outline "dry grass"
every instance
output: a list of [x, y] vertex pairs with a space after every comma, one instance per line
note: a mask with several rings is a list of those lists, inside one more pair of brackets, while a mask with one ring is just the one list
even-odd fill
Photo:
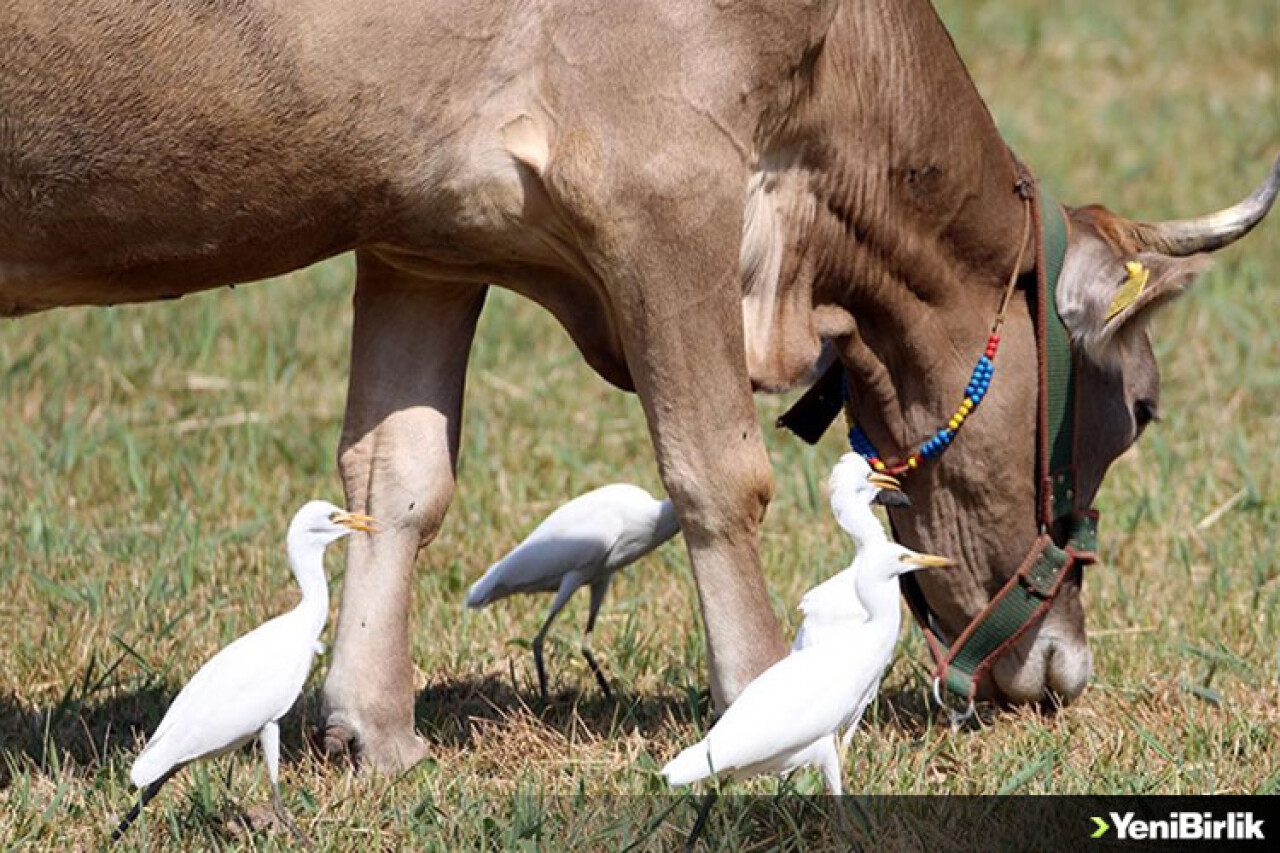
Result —
[[[217, 647], [295, 601], [279, 541], [289, 514], [308, 496], [339, 496], [333, 461], [345, 383], [351, 265], [342, 259], [269, 284], [148, 307], [60, 312], [5, 325], [0, 340], [0, 531], [0, 838], [26, 850], [93, 846], [131, 799], [125, 773], [135, 750], [181, 682]], [[319, 760], [302, 735], [315, 690], [286, 725], [285, 797], [320, 849], [621, 847], [640, 837], [671, 800], [627, 795], [659, 793], [655, 767], [705, 726], [704, 659], [687, 556], [670, 544], [616, 582], [595, 640], [621, 696], [604, 703], [575, 650], [586, 601], [572, 603], [547, 645], [555, 703], [539, 709], [527, 647], [546, 602], [514, 599], [475, 615], [461, 610], [464, 587], [564, 497], [619, 478], [658, 487], [639, 406], [594, 377], [547, 315], [507, 293], [492, 297], [473, 357], [459, 495], [440, 538], [419, 560], [412, 654], [419, 668], [418, 721], [433, 757], [400, 778], [364, 778]], [[1104, 562], [1085, 583], [1098, 677], [1081, 702], [1055, 717], [1024, 710], [996, 714], [972, 732], [950, 733], [926, 702], [922, 642], [912, 629], [847, 764], [851, 788], [875, 793], [1278, 792], [1279, 587], [1273, 541], [1280, 512], [1279, 430], [1280, 223], [1272, 221], [1222, 259], [1195, 292], [1158, 321], [1165, 418], [1115, 469], [1102, 493]], [[1280, 146], [1280, 11], [1271, 0], [1127, 3], [949, 2], [941, 9], [1006, 135], [1060, 197], [1150, 218], [1199, 212], [1236, 199], [1260, 180]], [[777, 611], [790, 621], [800, 592], [848, 561], [848, 550], [824, 507], [819, 483], [842, 448], [834, 432], [816, 451], [766, 429], [779, 485], [762, 546]], [[242, 829], [238, 818], [268, 798], [257, 756], [238, 756], [193, 769], [164, 792], [129, 842], [172, 849], [229, 845], [288, 847], [287, 836]], [[727, 817], [715, 829], [744, 850], [785, 837]], [[770, 424], [786, 400], [761, 399], [761, 424]], [[794, 790], [818, 791], [817, 777], [799, 776]], [[662, 828], [645, 845], [671, 843], [674, 831]], [[671, 817], [687, 827], [692, 811], [682, 802]], [[341, 560], [331, 559], [335, 589], [341, 586]]]

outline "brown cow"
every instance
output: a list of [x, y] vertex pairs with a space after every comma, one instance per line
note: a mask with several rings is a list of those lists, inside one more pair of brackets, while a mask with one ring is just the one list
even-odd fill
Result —
[[[963, 387], [1019, 248], [1022, 208], [1011, 190], [1010, 157], [941, 24], [924, 0], [681, 2], [223, 0], [10, 0], [0, 6], [0, 311], [12, 316], [64, 305], [146, 301], [276, 275], [354, 248], [358, 261], [351, 385], [339, 462], [350, 508], [384, 519], [386, 533], [351, 546], [334, 657], [324, 690], [331, 745], [357, 740], [371, 766], [402, 767], [424, 754], [414, 728], [407, 618], [414, 555], [436, 535], [451, 497], [468, 348], [489, 282], [523, 292], [555, 313], [599, 374], [641, 396], [664, 482], [676, 504], [693, 564], [709, 641], [712, 691], [722, 705], [785, 649], [761, 581], [756, 532], [773, 488], [750, 391], [801, 382], [829, 341], [849, 370], [857, 415], [879, 443], [910, 446], [936, 426]], [[1275, 176], [1264, 193], [1212, 220], [1144, 227], [1091, 207], [1074, 212], [1062, 310], [1089, 359], [1083, 381], [1091, 424], [1084, 479], [1092, 493], [1109, 463], [1134, 440], [1156, 395], [1156, 368], [1142, 327], [1151, 309], [1185, 288], [1211, 250], [1240, 236], [1262, 217], [1276, 192]], [[960, 558], [965, 568], [925, 588], [945, 630], [953, 632], [1012, 570], [1035, 533], [1032, 499], [1033, 347], [1025, 302], [1017, 301], [1005, 332], [1000, 380], [948, 456], [915, 479], [915, 513], [899, 520], [907, 543]], [[998, 687], [1015, 698], [1078, 693], [1090, 668], [1078, 595], [1070, 594], [995, 672]], [[1109, 322], [1101, 315], [1131, 256], [1153, 270], [1145, 299]]]

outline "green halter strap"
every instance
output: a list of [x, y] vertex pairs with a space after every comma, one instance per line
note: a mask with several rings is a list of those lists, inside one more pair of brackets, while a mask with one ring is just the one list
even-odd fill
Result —
[[1046, 614], [1073, 566], [1095, 562], [1097, 513], [1079, 506], [1075, 458], [1075, 367], [1068, 333], [1056, 309], [1056, 289], [1067, 249], [1067, 228], [1062, 206], [1037, 188], [1034, 218], [1037, 241], [1036, 287], [1034, 303], [1039, 380], [1037, 431], [1037, 516], [1041, 533], [1018, 570], [951, 644], [943, 642], [920, 588], [911, 576], [904, 577], [903, 592], [924, 633], [937, 667], [937, 680], [953, 693], [972, 702], [982, 679], [998, 657]]

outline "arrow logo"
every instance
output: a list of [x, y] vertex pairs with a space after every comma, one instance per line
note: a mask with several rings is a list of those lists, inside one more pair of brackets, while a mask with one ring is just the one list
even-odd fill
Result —
[[1101, 818], [1095, 816], [1091, 818], [1097, 826], [1097, 828], [1090, 837], [1094, 839], [1098, 838], [1105, 834], [1110, 828], [1109, 824]]

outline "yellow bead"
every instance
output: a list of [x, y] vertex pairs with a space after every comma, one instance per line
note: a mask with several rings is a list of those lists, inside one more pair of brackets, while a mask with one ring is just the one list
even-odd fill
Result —
[[962, 404], [962, 409], [964, 409], [966, 413], [971, 412], [975, 404], [971, 398], [965, 398]]
[[883, 471], [885, 468], [885, 464], [881, 461], [876, 461], [873, 466], [877, 471]]
[[948, 428], [954, 430], [958, 428], [960, 424], [960, 419], [957, 417], [953, 417], [948, 423]]
[[917, 467], [918, 463], [917, 457], [913, 456], [908, 459], [907, 463], [909, 468], [914, 469]]

